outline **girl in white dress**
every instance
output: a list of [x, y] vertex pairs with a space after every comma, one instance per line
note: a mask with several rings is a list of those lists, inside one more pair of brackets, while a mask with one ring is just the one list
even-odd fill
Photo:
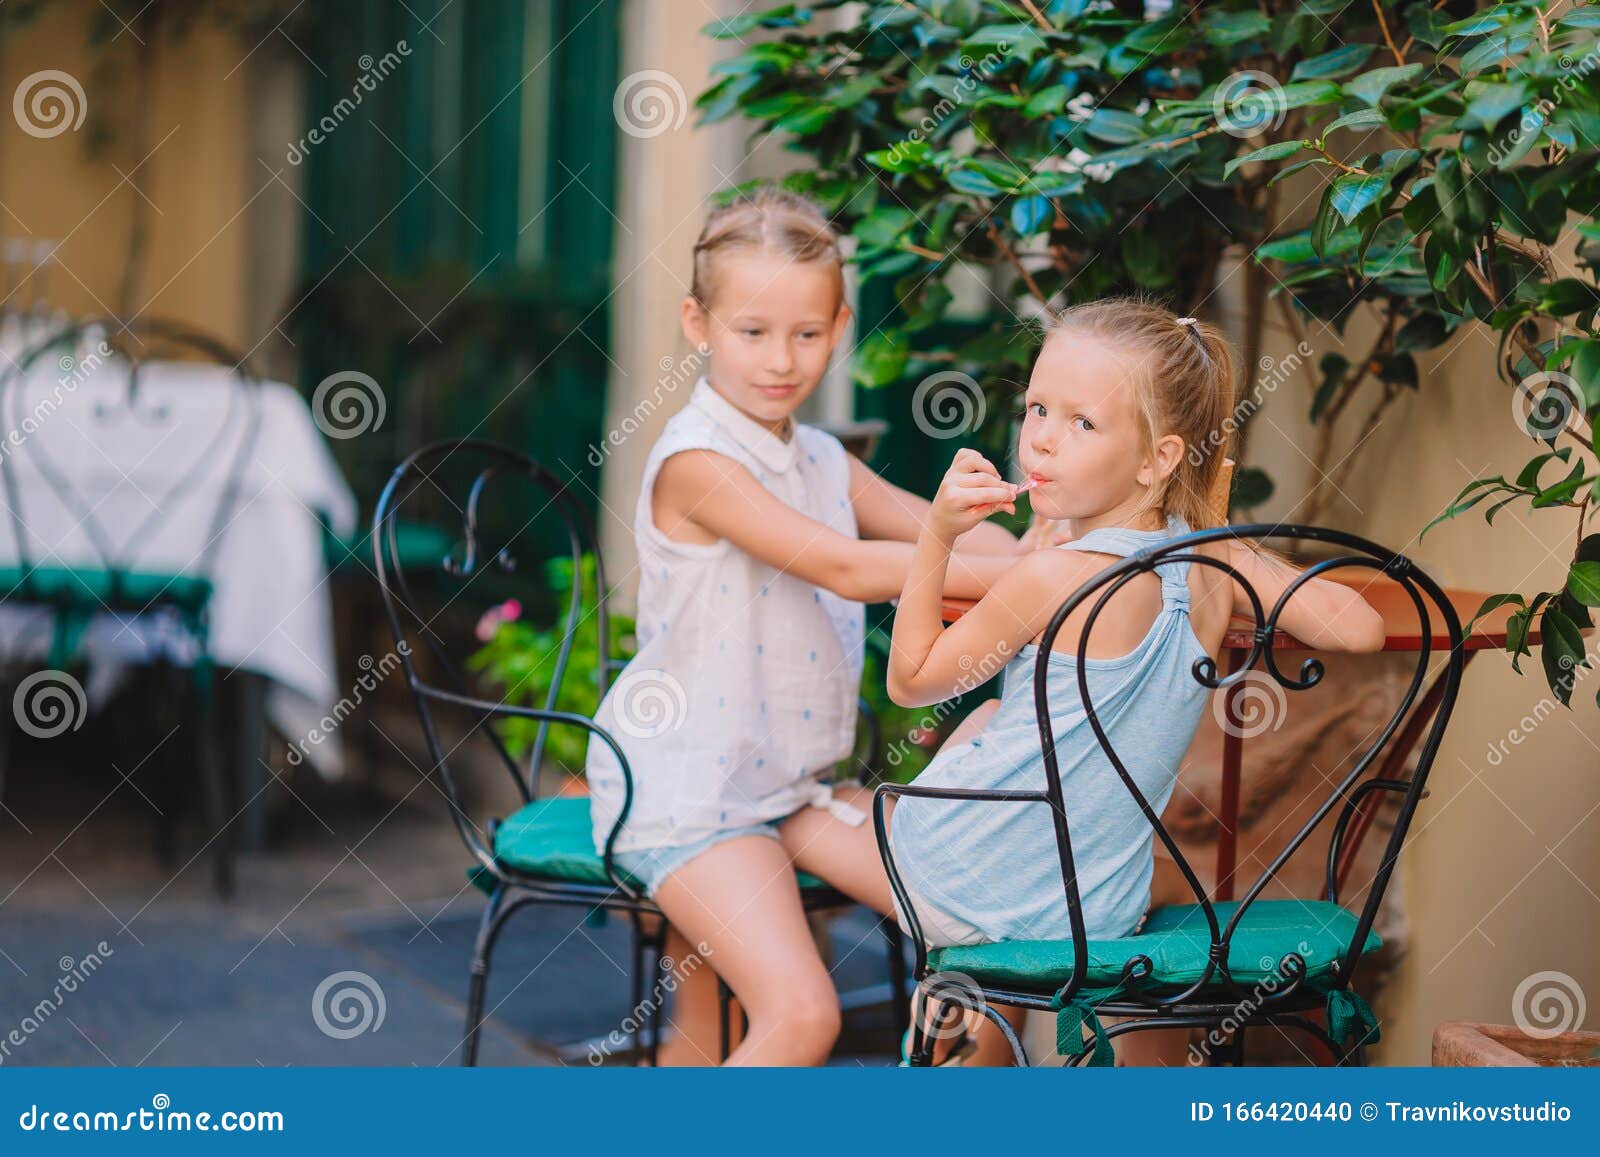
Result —
[[[650, 453], [634, 520], [641, 578], [636, 618], [639, 649], [595, 715], [627, 754], [635, 792], [613, 850], [616, 862], [656, 900], [673, 927], [666, 954], [680, 960], [694, 943], [749, 1016], [750, 1032], [728, 1058], [731, 1064], [815, 1064], [827, 1058], [840, 1026], [840, 1004], [803, 913], [792, 861], [824, 830], [859, 827], [866, 820], [871, 794], [859, 787], [832, 787], [832, 770], [853, 749], [863, 649], [863, 605], [900, 596], [929, 503], [884, 481], [826, 433], [791, 417], [818, 385], [848, 322], [837, 237], [814, 206], [794, 194], [770, 188], [713, 211], [695, 248], [693, 283], [680, 308], [684, 334], [708, 356], [708, 371]], [[999, 524], [984, 522], [963, 535], [942, 589], [953, 597], [978, 598], [1017, 558], [1021, 544]], [[664, 1048], [663, 1064], [715, 1062], [714, 985], [702, 969], [677, 990], [677, 1037]], [[596, 848], [603, 852], [623, 803], [624, 777], [608, 746], [594, 743], [586, 760]], [[830, 883], [884, 912], [889, 899], [880, 868]]]

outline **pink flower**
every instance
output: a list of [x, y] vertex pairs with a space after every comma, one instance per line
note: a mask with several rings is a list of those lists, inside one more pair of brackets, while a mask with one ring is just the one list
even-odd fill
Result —
[[499, 627], [503, 624], [517, 620], [521, 616], [522, 608], [519, 600], [511, 599], [487, 609], [476, 624], [475, 635], [479, 641], [486, 644], [492, 641]]

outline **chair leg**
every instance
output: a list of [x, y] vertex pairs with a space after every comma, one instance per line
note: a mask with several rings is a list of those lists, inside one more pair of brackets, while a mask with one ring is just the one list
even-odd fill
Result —
[[647, 956], [646, 943], [638, 914], [633, 915], [631, 987], [632, 996], [631, 1017], [635, 1026], [630, 1043], [630, 1065], [639, 1067], [644, 1055], [642, 1036], [643, 1028], [641, 1014], [643, 1006]]
[[[665, 1017], [665, 999], [656, 999], [651, 1012], [651, 1038], [648, 1052], [650, 1067], [659, 1068], [659, 1051], [664, 1031]], [[652, 976], [660, 971], [660, 963], [665, 950], [666, 924], [664, 919], [659, 922], [659, 930], [651, 940], [651, 958], [653, 962]], [[658, 977], [658, 982], [663, 982], [662, 978]]]
[[980, 1005], [979, 1010], [982, 1015], [996, 1025], [1004, 1037], [1012, 1051], [1015, 1064], [1018, 1068], [1030, 1067], [1030, 1063], [1023, 1044], [1007, 1019], [994, 1007], [985, 1002]]
[[891, 993], [890, 999], [894, 1030], [897, 1039], [901, 1039], [910, 1025], [910, 1007], [906, 992], [908, 978], [904, 952], [903, 934], [898, 924], [892, 917], [884, 923], [889, 978]]
[[[911, 1036], [910, 1045], [907, 1050], [907, 1062], [910, 1067], [931, 1067], [933, 1062], [933, 1035], [929, 1033], [927, 1026], [927, 1014], [930, 995], [925, 981], [919, 984], [912, 998], [910, 1013], [911, 1023], [910, 1028]], [[942, 1019], [949, 1009], [947, 1004], [940, 1002], [938, 1015]]]
[[717, 979], [718, 991], [719, 1021], [719, 1060], [725, 1063], [731, 1052], [731, 1028], [730, 1021], [731, 1011], [730, 1006], [732, 995], [731, 990], [719, 974]]
[[476, 1064], [487, 978], [494, 943], [504, 920], [515, 907], [503, 908], [505, 893], [502, 887], [492, 894], [481, 917], [470, 970], [467, 1019], [462, 1047], [462, 1065], [468, 1068]]
[[220, 899], [231, 899], [234, 891], [234, 869], [231, 826], [227, 812], [227, 790], [216, 712], [217, 687], [214, 672], [209, 667], [195, 673], [195, 710], [203, 811], [207, 830], [212, 833], [214, 886]]

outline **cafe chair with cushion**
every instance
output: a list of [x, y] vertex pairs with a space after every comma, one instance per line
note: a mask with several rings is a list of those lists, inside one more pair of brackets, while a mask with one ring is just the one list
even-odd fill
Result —
[[[113, 615], [165, 630], [160, 649], [178, 651], [152, 666], [149, 678], [172, 682], [154, 701], [179, 707], [194, 723], [195, 756], [216, 889], [225, 897], [233, 891], [233, 849], [227, 813], [228, 783], [217, 732], [217, 679], [208, 643], [208, 618], [217, 553], [240, 506], [242, 474], [250, 462], [260, 424], [260, 389], [243, 355], [202, 331], [168, 320], [101, 317], [71, 323], [30, 347], [0, 373], [0, 412], [10, 436], [0, 467], [14, 541], [14, 559], [0, 568], [0, 598], [9, 605], [42, 608], [50, 616], [43, 665], [53, 675], [81, 666], [85, 633], [96, 616]], [[158, 813], [158, 843], [166, 860], [172, 859], [176, 799]]]
[[[464, 1065], [476, 1064], [488, 978], [495, 946], [512, 915], [528, 905], [544, 905], [620, 914], [630, 922], [632, 1007], [645, 1010], [630, 1036], [629, 1059], [654, 1063], [662, 1031], [664, 1002], [646, 991], [650, 978], [659, 976], [666, 928], [658, 909], [614, 862], [612, 849], [626, 822], [634, 788], [627, 757], [612, 735], [586, 716], [555, 708], [573, 657], [580, 623], [592, 616], [599, 655], [612, 655], [607, 580], [591, 519], [581, 500], [549, 470], [519, 452], [483, 441], [436, 442], [411, 454], [394, 470], [378, 502], [373, 519], [374, 566], [384, 607], [429, 753], [423, 776], [440, 792], [471, 859], [468, 880], [487, 896], [470, 965], [467, 1018], [460, 1056]], [[583, 606], [583, 583], [575, 581], [565, 601], [566, 627], [553, 659], [548, 693], [542, 708], [485, 699], [464, 672], [461, 652], [478, 646], [448, 613], [450, 607], [482, 607], [505, 595], [520, 558], [535, 559], [551, 520], [560, 525], [557, 540], [580, 576], [584, 554], [594, 556], [594, 606]], [[572, 727], [615, 751], [626, 781], [624, 805], [601, 853], [594, 848], [587, 796], [540, 796], [539, 771], [551, 727]], [[451, 547], [427, 572], [403, 556], [402, 525], [442, 528]], [[904, 1009], [909, 972], [898, 927], [884, 920], [892, 1006]], [[803, 903], [812, 912], [843, 908], [853, 901], [813, 876], [798, 873]], [[537, 721], [535, 740], [522, 758], [512, 755], [500, 726], [506, 720]], [[502, 817], [474, 819], [475, 802], [488, 794], [484, 777], [500, 780], [498, 797], [515, 805]], [[856, 758], [855, 767], [877, 768], [877, 724], [864, 718], [867, 751]], [[601, 698], [622, 660], [593, 664]], [[536, 605], [541, 592], [519, 589], [523, 604]]]
[[[1210, 1029], [1225, 1046], [1205, 1053], [1208, 1064], [1242, 1061], [1245, 1031], [1268, 1025], [1306, 1033], [1333, 1064], [1366, 1064], [1365, 1049], [1379, 1038], [1378, 1021], [1352, 983], [1361, 960], [1381, 946], [1374, 924], [1455, 702], [1463, 664], [1460, 619], [1441, 588], [1409, 559], [1362, 538], [1322, 527], [1244, 525], [1196, 531], [1128, 556], [1087, 581], [1057, 609], [1041, 637], [1033, 681], [1044, 769], [1038, 790], [1001, 791], [880, 784], [873, 805], [879, 845], [896, 896], [912, 931], [915, 982], [911, 1064], [931, 1064], [934, 1039], [967, 1010], [984, 1015], [1003, 1031], [1020, 1066], [1028, 1063], [1024, 1048], [997, 1009], [1001, 1006], [1056, 1013], [1057, 1051], [1072, 1064], [1110, 1065], [1112, 1038], [1127, 1032], [1163, 1028]], [[1305, 658], [1295, 675], [1278, 666], [1287, 640], [1276, 626], [1284, 607], [1305, 582], [1340, 568], [1367, 568], [1399, 582], [1415, 606], [1424, 642], [1405, 693], [1384, 726], [1353, 754], [1349, 769], [1237, 901], [1213, 902], [1108, 738], [1091, 698], [1083, 664], [1093, 628], [1108, 599], [1136, 577], [1182, 563], [1218, 568], [1245, 590], [1253, 610], [1250, 648], [1235, 670], [1223, 676], [1209, 656], [1196, 661], [1191, 674], [1202, 686], [1221, 692], [1247, 678], [1297, 692], [1317, 685], [1325, 671], [1321, 658]], [[1008, 941], [929, 949], [889, 848], [885, 803], [910, 797], [991, 801], [997, 806], [1039, 806], [1051, 809], [1071, 938], [1058, 941]], [[1185, 878], [1195, 902], [1158, 907], [1136, 933], [1109, 939], [1087, 938], [1073, 856], [1071, 828], [1095, 817], [1073, 815], [1064, 800], [1050, 717], [1047, 680], [1054, 641], [1069, 615], [1092, 600], [1076, 653], [1077, 689], [1054, 687], [1054, 696], [1077, 695], [1104, 754], [1103, 774], [1118, 776]], [[1328, 543], [1343, 552], [1306, 568], [1269, 610], [1233, 567], [1195, 550], [1208, 543], [1268, 538]], [[1353, 818], [1382, 794], [1398, 797], [1394, 826], [1359, 908], [1342, 901], [1336, 866]], [[1440, 696], [1410, 777], [1386, 756], [1417, 698], [1432, 657], [1426, 642], [1441, 621], [1449, 638]], [[1264, 898], [1285, 866], [1333, 816], [1320, 899]], [[1426, 703], [1410, 726], [1426, 722]]]

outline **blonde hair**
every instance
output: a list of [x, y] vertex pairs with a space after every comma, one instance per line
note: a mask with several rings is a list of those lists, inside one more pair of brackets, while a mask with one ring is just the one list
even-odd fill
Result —
[[1045, 326], [1045, 342], [1062, 335], [1102, 340], [1108, 347], [1139, 359], [1145, 371], [1136, 376], [1134, 397], [1147, 453], [1152, 453], [1159, 438], [1173, 433], [1181, 437], [1186, 445], [1176, 470], [1152, 487], [1149, 505], [1167, 516], [1178, 514], [1194, 531], [1220, 525], [1211, 497], [1229, 447], [1235, 394], [1235, 360], [1230, 344], [1216, 327], [1193, 318], [1180, 318], [1157, 302], [1139, 297], [1113, 297], [1068, 307], [1052, 316]]
[[837, 273], [840, 298], [843, 302], [843, 260], [838, 236], [819, 208], [809, 199], [777, 186], [762, 186], [712, 210], [694, 247], [693, 270], [690, 294], [702, 308], [708, 308], [714, 288], [714, 264], [719, 255], [742, 250], [776, 255], [798, 263], [830, 263]]

